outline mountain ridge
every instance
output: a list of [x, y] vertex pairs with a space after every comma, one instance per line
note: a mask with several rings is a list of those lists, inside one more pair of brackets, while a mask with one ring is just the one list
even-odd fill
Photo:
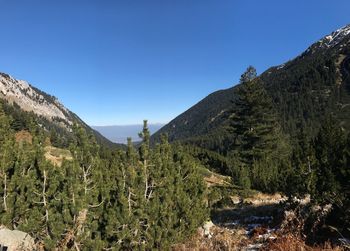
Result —
[[[40, 121], [40, 125], [46, 125], [46, 130], [54, 130], [67, 135], [71, 132], [71, 128], [75, 122], [80, 125], [95, 136], [96, 140], [103, 145], [114, 148], [119, 147], [119, 145], [112, 142], [86, 124], [81, 118], [67, 108], [55, 97], [35, 87], [26, 81], [16, 79], [9, 74], [0, 72], [0, 98], [12, 107], [12, 111], [19, 110], [28, 113], [33, 113]], [[17, 114], [17, 118], [21, 116]]]
[[0, 93], [1, 97], [5, 99], [10, 103], [16, 102], [20, 106], [22, 110], [27, 111], [33, 111], [35, 114], [43, 116], [48, 119], [52, 119], [56, 118], [61, 119], [68, 125], [72, 125], [73, 122], [69, 116], [69, 110], [60, 103], [57, 98], [47, 94], [36, 88], [27, 82], [23, 80], [18, 80], [9, 75], [5, 73], [0, 73]]

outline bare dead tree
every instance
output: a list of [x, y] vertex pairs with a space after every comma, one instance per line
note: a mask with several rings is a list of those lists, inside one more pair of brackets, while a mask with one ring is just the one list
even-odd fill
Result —
[[91, 171], [92, 165], [91, 163], [88, 167], [82, 166], [83, 178], [84, 187], [84, 191], [85, 197], [88, 193], [88, 191], [92, 190], [90, 189], [93, 189], [88, 187], [92, 184], [91, 175]]
[[131, 192], [130, 186], [128, 189], [128, 205], [129, 217], [131, 214], [131, 208], [132, 204], [136, 204], [136, 203], [133, 199], [132, 201], [132, 196], [135, 196], [135, 194]]
[[36, 192], [34, 191], [35, 194], [42, 198], [42, 200], [34, 203], [38, 204], [42, 204], [45, 209], [45, 214], [43, 218], [44, 218], [46, 227], [46, 231], [45, 229], [47, 236], [49, 233], [48, 229], [49, 215], [47, 199], [47, 194], [46, 190], [47, 182], [47, 173], [45, 169], [43, 172], [43, 178], [44, 178], [43, 182], [42, 189], [41, 193]]
[[8, 174], [4, 173], [4, 183], [3, 181], [4, 185], [3, 200], [4, 210], [6, 211], [8, 210], [7, 205], [7, 196], [8, 198], [7, 189], [7, 175]]

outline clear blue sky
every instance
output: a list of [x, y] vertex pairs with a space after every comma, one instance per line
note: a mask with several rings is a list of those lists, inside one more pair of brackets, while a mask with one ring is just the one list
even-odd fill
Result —
[[27, 80], [35, 86], [57, 97], [70, 109], [91, 125], [131, 124], [140, 123], [144, 118], [152, 122], [168, 122], [215, 90], [227, 88], [238, 82], [240, 75], [249, 64], [254, 65], [260, 73], [271, 66], [280, 64], [296, 56], [321, 37], [340, 27], [350, 23], [350, 0], [344, 0], [253, 0], [145, 0], [141, 1], [133, 0], [60, 0], [54, 1], [40, 0], [0, 0], [0, 71], [8, 73], [16, 78]]

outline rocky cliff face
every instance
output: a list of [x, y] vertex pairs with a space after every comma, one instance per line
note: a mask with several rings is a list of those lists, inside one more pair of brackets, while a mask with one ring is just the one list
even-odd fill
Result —
[[[7, 74], [0, 72], [0, 99], [13, 106], [13, 112], [19, 110], [33, 113], [33, 120], [37, 122], [44, 129], [48, 131], [53, 129], [63, 137], [69, 138], [73, 123], [75, 123], [81, 126], [96, 137], [97, 142], [105, 146], [116, 148], [121, 146], [113, 143], [94, 130], [90, 127], [74, 113], [67, 109], [63, 104], [59, 102], [57, 98], [42, 91], [25, 81], [16, 79]], [[8, 114], [12, 116], [15, 114]], [[17, 114], [17, 120], [19, 115]]]
[[66, 108], [54, 97], [44, 93], [33, 87], [27, 82], [22, 80], [17, 80], [10, 76], [4, 73], [0, 73], [0, 96], [12, 104], [15, 103], [24, 111], [32, 111], [37, 115], [42, 116], [51, 121], [56, 119], [63, 123], [65, 126], [69, 126], [73, 124], [72, 117], [71, 119], [70, 111]]

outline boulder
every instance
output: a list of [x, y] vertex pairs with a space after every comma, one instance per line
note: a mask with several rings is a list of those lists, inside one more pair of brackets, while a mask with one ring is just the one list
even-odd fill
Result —
[[8, 251], [22, 250], [24, 251], [35, 250], [35, 248], [34, 239], [28, 234], [24, 232], [16, 230], [10, 230], [6, 228], [2, 228], [1, 230], [0, 228], [0, 243], [1, 247], [7, 247]]
[[214, 225], [212, 221], [207, 221], [204, 225], [203, 227], [204, 231], [204, 236], [208, 237], [209, 238], [213, 237], [212, 236], [212, 234], [210, 230]]
[[239, 196], [232, 196], [230, 197], [231, 199], [233, 204], [236, 204], [234, 205], [241, 203], [242, 202], [242, 198]]

